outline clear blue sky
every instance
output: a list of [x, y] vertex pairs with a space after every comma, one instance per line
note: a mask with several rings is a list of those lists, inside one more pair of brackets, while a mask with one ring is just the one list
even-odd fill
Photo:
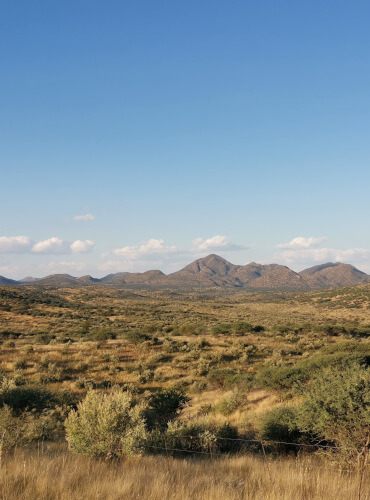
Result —
[[[251, 261], [283, 263], [297, 270], [321, 262], [340, 260], [370, 272], [370, 29], [370, 3], [366, 1], [261, 1], [65, 0], [56, 1], [2, 0], [0, 8], [0, 156], [1, 187], [0, 206], [0, 275], [17, 278], [63, 272], [101, 276], [110, 272], [156, 268], [169, 272], [207, 253], [217, 253], [240, 265]], [[90, 214], [86, 221], [73, 219]]]

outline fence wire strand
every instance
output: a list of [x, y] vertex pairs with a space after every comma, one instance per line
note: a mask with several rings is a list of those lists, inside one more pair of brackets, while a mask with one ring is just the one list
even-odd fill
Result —
[[[330, 445], [326, 445], [299, 443], [294, 443], [282, 441], [267, 441], [255, 439], [237, 438], [218, 437], [213, 445], [219, 440], [235, 442], [246, 442], [258, 444], [262, 446], [263, 449], [265, 445], [276, 444], [292, 445], [300, 447], [311, 447], [323, 449], [348, 450], [357, 450], [354, 448], [346, 448]], [[210, 457], [217, 456], [229, 456], [229, 452], [213, 452], [211, 443], [209, 451], [203, 450], [192, 450], [174, 447], [168, 447], [166, 442], [165, 446], [147, 445], [147, 448], [165, 451], [166, 453], [171, 452], [194, 454], [210, 456]], [[344, 472], [349, 473], [354, 470], [335, 467], [321, 466], [313, 465], [301, 462], [291, 462], [290, 465], [302, 468], [328, 470], [342, 473]], [[194, 442], [198, 439], [196, 436], [187, 436], [171, 435], [170, 437], [187, 440]], [[262, 462], [266, 463], [270, 463], [265, 454], [264, 453]]]

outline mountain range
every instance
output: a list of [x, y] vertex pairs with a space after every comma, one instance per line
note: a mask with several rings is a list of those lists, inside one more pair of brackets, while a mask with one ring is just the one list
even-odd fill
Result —
[[253, 289], [311, 290], [370, 283], [370, 276], [351, 265], [342, 263], [326, 263], [306, 269], [298, 273], [285, 266], [276, 264], [261, 265], [253, 262], [246, 265], [235, 265], [214, 254], [195, 261], [178, 271], [167, 275], [158, 270], [152, 270], [140, 273], [122, 272], [108, 275], [100, 279], [89, 276], [75, 277], [68, 274], [55, 274], [40, 278], [28, 277], [18, 281], [0, 276], [0, 286], [29, 285], [37, 286], [46, 285], [58, 287], [91, 286], [91, 285], [110, 286], [116, 288], [131, 288], [135, 287], [156, 288], [198, 288], [221, 287]]

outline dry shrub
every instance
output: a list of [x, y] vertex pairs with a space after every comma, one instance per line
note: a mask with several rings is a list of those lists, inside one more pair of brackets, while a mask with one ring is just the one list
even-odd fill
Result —
[[65, 423], [67, 441], [72, 452], [107, 458], [118, 458], [124, 455], [136, 453], [140, 451], [146, 435], [145, 422], [143, 415], [144, 407], [136, 404], [131, 394], [115, 388], [110, 393], [102, 394], [92, 390], [88, 392], [84, 400], [78, 405], [77, 410], [72, 410]]

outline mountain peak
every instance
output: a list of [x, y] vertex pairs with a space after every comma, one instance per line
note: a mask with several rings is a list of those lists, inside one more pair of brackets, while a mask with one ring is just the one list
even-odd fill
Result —
[[349, 264], [329, 262], [311, 267], [298, 273], [283, 265], [275, 264], [261, 264], [254, 262], [244, 265], [234, 265], [222, 257], [215, 254], [210, 254], [205, 257], [199, 258], [179, 271], [166, 275], [159, 270], [149, 270], [141, 273], [123, 272], [108, 275], [100, 279], [87, 275], [77, 278], [67, 274], [56, 274], [37, 279], [28, 277], [23, 282], [8, 279], [0, 276], [0, 286], [31, 285], [47, 285], [57, 287], [92, 286], [92, 285], [109, 286], [117, 288], [134, 287], [164, 288], [221, 287], [241, 287], [247, 290], [265, 289], [274, 290], [302, 290], [319, 289], [370, 283], [370, 276]]

